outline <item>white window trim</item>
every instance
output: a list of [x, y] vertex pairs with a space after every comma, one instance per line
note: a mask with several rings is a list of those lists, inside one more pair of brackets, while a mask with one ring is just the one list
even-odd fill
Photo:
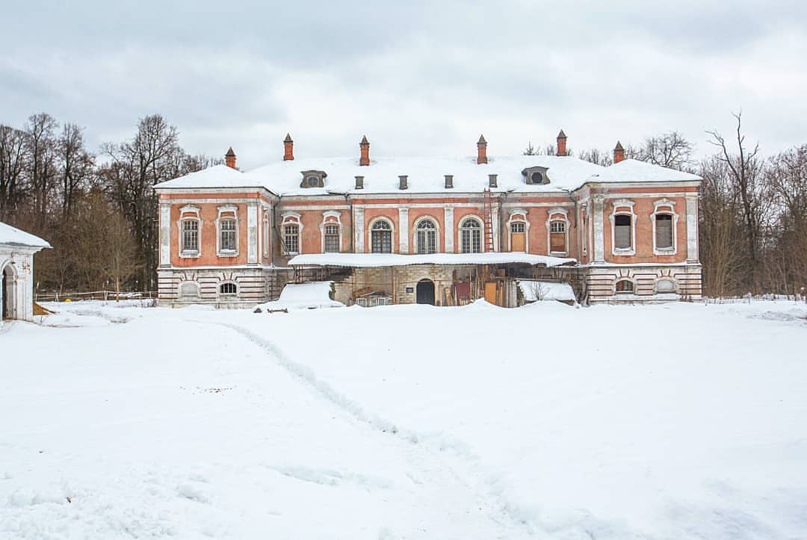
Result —
[[442, 235], [439, 220], [432, 216], [428, 215], [424, 215], [416, 219], [412, 228], [412, 241], [411, 245], [415, 247], [412, 253], [417, 254], [419, 253], [418, 234], [418, 227], [421, 222], [426, 221], [431, 221], [435, 226], [434, 230], [435, 232], [435, 253], [442, 253], [441, 239]]
[[528, 213], [525, 209], [517, 208], [510, 211], [508, 219], [506, 223], [508, 251], [513, 252], [512, 241], [512, 235], [511, 224], [514, 222], [521, 222], [525, 224], [525, 253], [529, 253], [529, 234], [530, 224], [527, 218]]
[[[547, 240], [547, 254], [551, 256], [556, 256], [560, 255], [565, 256], [569, 254], [569, 232], [570, 226], [569, 213], [568, 209], [560, 207], [550, 208], [548, 214], [548, 218], [546, 222]], [[551, 251], [551, 223], [554, 221], [560, 221], [564, 222], [564, 230], [566, 251]]]
[[[178, 239], [178, 254], [180, 258], [200, 258], [202, 250], [202, 222], [200, 214], [200, 208], [193, 205], [186, 205], [180, 208], [180, 215], [177, 221]], [[183, 221], [197, 221], [197, 244], [198, 248], [196, 251], [184, 250], [183, 245], [184, 238]]]
[[369, 222], [367, 230], [368, 238], [368, 253], [374, 253], [372, 250], [373, 246], [372, 239], [373, 228], [376, 223], [381, 222], [387, 222], [390, 226], [389, 230], [391, 237], [391, 253], [398, 253], [396, 243], [396, 229], [394, 220], [385, 216], [379, 216], [374, 218]]
[[486, 248], [485, 241], [485, 222], [481, 217], [474, 214], [469, 214], [464, 216], [459, 220], [457, 229], [458, 237], [458, 253], [477, 253], [472, 251], [466, 252], [462, 251], [462, 238], [463, 226], [467, 221], [472, 219], [478, 222], [480, 226], [479, 228], [480, 234], [480, 250], [478, 253], [484, 253]]
[[323, 212], [323, 219], [320, 225], [321, 249], [321, 253], [325, 253], [325, 229], [326, 225], [338, 225], [338, 252], [342, 252], [343, 248], [342, 244], [343, 240], [343, 229], [341, 221], [341, 212], [331, 210]]
[[[240, 220], [238, 214], [238, 207], [235, 205], [222, 205], [217, 208], [218, 212], [215, 222], [216, 228], [216, 242], [217, 256], [222, 257], [237, 257], [239, 254], [240, 240], [239, 230], [240, 232]], [[220, 223], [225, 219], [234, 219], [235, 223], [235, 250], [223, 250], [221, 247], [221, 232]], [[232, 218], [228, 217], [222, 218], [222, 214], [232, 214]]]
[[[296, 255], [302, 253], [302, 244], [303, 232], [302, 215], [296, 212], [284, 212], [281, 216], [281, 228], [283, 243], [282, 242], [284, 255]], [[288, 251], [286, 244], [286, 239], [285, 226], [287, 225], [297, 225], [298, 229], [298, 251]]]
[[[619, 199], [612, 202], [613, 209], [609, 217], [611, 226], [611, 238], [612, 254], [616, 256], [633, 256], [636, 252], [636, 215], [634, 211], [635, 202], [627, 199]], [[627, 215], [631, 216], [631, 248], [616, 248], [615, 243], [615, 217], [618, 215]]]
[[[674, 207], [676, 202], [665, 198], [654, 201], [654, 210], [650, 215], [652, 225], [653, 247], [655, 255], [673, 255], [677, 254], [677, 225], [679, 216]], [[670, 214], [673, 216], [672, 225], [672, 248], [658, 248], [656, 244], [657, 240], [656, 229], [656, 216], [659, 214]]]

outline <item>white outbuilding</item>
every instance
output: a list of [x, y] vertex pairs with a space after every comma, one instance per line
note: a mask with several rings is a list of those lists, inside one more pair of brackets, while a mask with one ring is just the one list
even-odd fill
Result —
[[33, 255], [42, 249], [51, 247], [47, 241], [6, 224], [0, 221], [0, 322], [10, 319], [33, 320]]

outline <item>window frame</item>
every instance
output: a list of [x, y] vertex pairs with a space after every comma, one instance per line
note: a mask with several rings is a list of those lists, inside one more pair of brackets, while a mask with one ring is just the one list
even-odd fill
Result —
[[[550, 256], [567, 256], [569, 253], [569, 232], [570, 228], [569, 209], [557, 207], [549, 210], [546, 223], [547, 235], [547, 254]], [[559, 234], [552, 231], [553, 223], [563, 223], [563, 229], [564, 251], [553, 251], [552, 246], [552, 238], [553, 234]]]
[[[395, 253], [395, 229], [392, 220], [386, 217], [378, 217], [371, 222], [369, 227], [370, 243], [370, 253], [379, 253], [383, 254], [390, 253]], [[389, 239], [389, 251], [385, 250], [384, 236], [388, 235]], [[379, 240], [380, 250], [376, 250], [376, 235], [379, 235], [381, 239]], [[381, 228], [381, 224], [387, 225], [387, 228]]]
[[[217, 293], [219, 297], [238, 297], [239, 289], [238, 284], [233, 281], [223, 281], [218, 284], [217, 289]], [[232, 288], [232, 291], [225, 291], [223, 290], [225, 287]]]
[[[284, 255], [289, 256], [297, 255], [302, 253], [302, 238], [303, 226], [301, 217], [301, 214], [294, 212], [287, 212], [282, 214], [281, 219], [282, 249]], [[289, 249], [289, 243], [288, 241], [289, 235], [287, 227], [291, 227], [292, 226], [296, 227], [296, 250]]]
[[[483, 233], [483, 223], [481, 219], [474, 215], [464, 216], [460, 221], [459, 226], [460, 239], [459, 237], [460, 253], [466, 253], [470, 254], [483, 252], [483, 245], [482, 241]], [[466, 250], [466, 235], [468, 236], [467, 243], [471, 250]], [[474, 227], [469, 226], [470, 223], [476, 223]], [[474, 232], [477, 236], [474, 237]]]
[[[507, 246], [509, 252], [513, 252], [513, 224], [518, 223], [524, 225], [524, 252], [529, 254], [529, 234], [530, 224], [527, 218], [528, 212], [523, 209], [520, 208], [511, 210], [506, 224], [507, 230]], [[514, 233], [518, 235], [522, 233]]]
[[[238, 216], [238, 207], [235, 205], [222, 205], [217, 208], [218, 213], [215, 222], [216, 226], [217, 248], [217, 257], [237, 257], [239, 254], [239, 230], [240, 222]], [[233, 222], [233, 235], [234, 249], [224, 249], [223, 235], [224, 231], [223, 224]]]
[[[635, 202], [627, 199], [619, 199], [612, 202], [613, 208], [610, 216], [611, 232], [611, 240], [612, 254], [616, 256], [632, 256], [636, 254], [636, 233], [637, 217], [634, 211]], [[631, 244], [629, 247], [621, 248], [616, 246], [616, 220], [617, 216], [625, 216], [630, 218], [630, 227], [629, 236]]]
[[[625, 276], [620, 276], [615, 280], [614, 285], [614, 295], [636, 295], [636, 284], [635, 280]], [[630, 290], [619, 290], [619, 283], [625, 283], [630, 284]]]
[[[677, 225], [679, 217], [674, 207], [676, 202], [666, 198], [654, 201], [654, 209], [650, 217], [652, 223], [653, 249], [655, 255], [673, 255], [677, 254], [677, 245], [678, 241], [677, 234]], [[661, 215], [667, 215], [671, 216], [671, 247], [659, 247], [658, 242], [657, 217]]]
[[[423, 216], [415, 221], [413, 229], [413, 243], [415, 247], [415, 253], [420, 255], [425, 254], [431, 254], [440, 253], [440, 230], [438, 221], [430, 216]], [[425, 236], [426, 249], [422, 251], [422, 245], [421, 236]], [[424, 226], [428, 223], [431, 227]], [[429, 247], [433, 248], [430, 251]]]
[[[180, 208], [180, 215], [177, 221], [178, 239], [178, 254], [180, 258], [199, 258], [202, 253], [202, 221], [199, 207], [191, 205], [186, 205]], [[185, 223], [195, 222], [196, 226], [196, 249], [186, 249]]]
[[[338, 253], [342, 251], [342, 234], [341, 213], [338, 211], [325, 211], [323, 214], [323, 219], [320, 225], [321, 247], [321, 253]], [[327, 233], [329, 227], [335, 227], [337, 228], [336, 237], [336, 250], [328, 250], [328, 239], [334, 236]]]

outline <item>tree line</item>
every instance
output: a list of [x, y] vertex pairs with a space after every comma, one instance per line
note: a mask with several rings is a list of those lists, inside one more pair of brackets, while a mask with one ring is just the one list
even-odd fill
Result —
[[47, 239], [54, 248], [40, 252], [35, 267], [35, 278], [37, 290], [60, 291], [79, 291], [109, 289], [152, 290], [156, 288], [156, 275], [158, 240], [158, 203], [153, 185], [204, 168], [221, 161], [202, 155], [190, 155], [179, 145], [178, 130], [159, 115], [147, 116], [139, 120], [132, 138], [124, 141], [103, 143], [97, 153], [87, 149], [83, 128], [73, 123], [61, 124], [49, 114], [39, 113], [29, 117], [23, 126], [16, 127], [0, 124], [0, 220]]
[[[751, 293], [804, 294], [807, 289], [807, 144], [797, 145], [769, 157], [762, 156], [759, 143], [749, 144], [743, 131], [741, 114], [733, 114], [736, 128], [729, 137], [714, 130], [706, 132], [715, 152], [697, 161], [694, 156], [694, 145], [677, 132], [673, 131], [645, 138], [641, 145], [625, 145], [625, 157], [644, 161], [669, 168], [697, 174], [703, 178], [699, 203], [699, 236], [700, 258], [703, 268], [703, 289], [706, 296], [733, 296]], [[573, 154], [582, 159], [605, 166], [613, 165], [612, 152], [598, 149], [586, 149]], [[555, 155], [554, 145], [536, 148], [529, 144], [523, 153]]]
[[[54, 248], [38, 254], [35, 279], [39, 290], [62, 291], [113, 289], [155, 290], [158, 259], [158, 201], [153, 185], [222, 162], [218, 159], [187, 153], [179, 144], [179, 131], [159, 114], [140, 118], [130, 140], [103, 143], [96, 153], [87, 148], [82, 127], [72, 123], [59, 124], [51, 115], [41, 113], [30, 116], [22, 127], [0, 125], [0, 220], [47, 239]], [[735, 114], [736, 128], [730, 137], [715, 131], [706, 132], [715, 152], [697, 161], [694, 157], [694, 145], [675, 130], [647, 138], [639, 146], [625, 145], [625, 156], [669, 168], [695, 173], [703, 178], [699, 210], [700, 250], [705, 295], [720, 296], [768, 292], [795, 294], [807, 287], [807, 143], [768, 157], [762, 156], [759, 145], [748, 143], [742, 129], [742, 116]], [[593, 148], [568, 154], [605, 166], [612, 165], [612, 152]], [[530, 143], [524, 154], [555, 154], [553, 145], [535, 149]]]

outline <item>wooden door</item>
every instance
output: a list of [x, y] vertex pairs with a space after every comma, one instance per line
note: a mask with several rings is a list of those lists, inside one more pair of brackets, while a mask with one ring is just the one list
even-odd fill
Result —
[[511, 251], [516, 252], [526, 252], [526, 242], [525, 233], [511, 233]]
[[485, 300], [492, 304], [497, 304], [497, 282], [493, 281], [489, 281], [485, 283]]

